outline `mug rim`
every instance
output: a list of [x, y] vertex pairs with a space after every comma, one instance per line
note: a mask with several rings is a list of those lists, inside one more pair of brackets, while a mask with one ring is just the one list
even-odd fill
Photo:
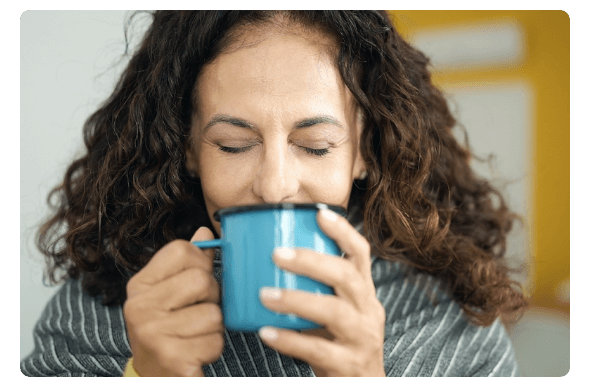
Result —
[[216, 211], [213, 216], [216, 221], [220, 221], [221, 216], [231, 213], [236, 213], [250, 211], [273, 209], [329, 209], [339, 214], [344, 217], [346, 216], [347, 212], [343, 207], [321, 203], [268, 203], [264, 204], [260, 204], [237, 206], [222, 208]]

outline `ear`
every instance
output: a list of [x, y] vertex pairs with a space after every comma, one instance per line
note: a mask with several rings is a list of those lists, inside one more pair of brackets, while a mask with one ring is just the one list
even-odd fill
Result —
[[360, 152], [359, 146], [356, 152], [356, 156], [354, 161], [353, 172], [353, 179], [358, 179], [363, 180], [366, 176], [367, 170], [366, 165]]
[[360, 143], [361, 135], [364, 129], [364, 119], [362, 109], [358, 107], [357, 117], [356, 124], [356, 143], [355, 156], [353, 168], [353, 179], [362, 179], [366, 177], [366, 165], [364, 160], [361, 154], [360, 147]]
[[195, 144], [193, 140], [191, 135], [185, 145], [186, 167], [189, 173], [193, 177], [199, 177], [199, 172], [198, 159], [195, 148]]

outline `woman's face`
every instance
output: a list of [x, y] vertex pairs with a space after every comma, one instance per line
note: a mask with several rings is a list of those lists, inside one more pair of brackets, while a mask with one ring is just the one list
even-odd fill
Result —
[[221, 225], [212, 218], [216, 210], [229, 206], [287, 202], [296, 203], [320, 202], [347, 208], [353, 182], [365, 169], [359, 151], [360, 115], [352, 96], [329, 58], [325, 45], [331, 43], [326, 37], [281, 33], [248, 33], [245, 40], [256, 43], [228, 51], [204, 68], [197, 84], [198, 109], [192, 118], [191, 139], [187, 153], [187, 168], [200, 177], [208, 215], [218, 234]]

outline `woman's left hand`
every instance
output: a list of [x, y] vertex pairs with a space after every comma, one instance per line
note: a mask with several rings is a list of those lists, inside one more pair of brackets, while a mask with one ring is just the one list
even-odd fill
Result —
[[346, 219], [330, 211], [320, 210], [317, 217], [318, 224], [325, 233], [336, 242], [345, 254], [345, 258], [323, 254], [307, 249], [291, 249], [292, 253], [281, 254], [279, 249], [274, 252], [274, 261], [276, 265], [285, 270], [320, 281], [334, 288], [335, 295], [321, 295], [301, 291], [281, 290], [277, 288], [266, 288], [261, 291], [260, 297], [264, 306], [273, 311], [285, 314], [292, 313], [323, 326], [328, 334], [309, 331], [301, 333], [291, 330], [265, 327], [260, 330], [260, 335], [265, 344], [283, 354], [307, 361], [317, 376], [385, 376], [383, 364], [383, 353], [385, 312], [376, 295], [371, 273], [370, 245], [364, 237], [356, 231]]

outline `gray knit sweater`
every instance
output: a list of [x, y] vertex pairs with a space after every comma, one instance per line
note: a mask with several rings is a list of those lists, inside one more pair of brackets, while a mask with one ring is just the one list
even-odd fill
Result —
[[[372, 272], [377, 296], [387, 312], [383, 359], [385, 372], [389, 376], [520, 376], [513, 349], [503, 325], [497, 320], [488, 328], [478, 327], [470, 323], [456, 301], [442, 289], [442, 281], [425, 274], [417, 273], [402, 264], [372, 257]], [[121, 376], [131, 352], [121, 307], [102, 306], [100, 297], [94, 298], [83, 292], [79, 280], [70, 280], [64, 284], [47, 305], [34, 329], [35, 349], [20, 364], [21, 372], [28, 376]], [[205, 376], [314, 376], [312, 369], [305, 362], [282, 355], [263, 344], [257, 334], [225, 331], [225, 346], [221, 357], [215, 362], [204, 367]], [[215, 277], [220, 280], [221, 264], [217, 253], [214, 264]]]

